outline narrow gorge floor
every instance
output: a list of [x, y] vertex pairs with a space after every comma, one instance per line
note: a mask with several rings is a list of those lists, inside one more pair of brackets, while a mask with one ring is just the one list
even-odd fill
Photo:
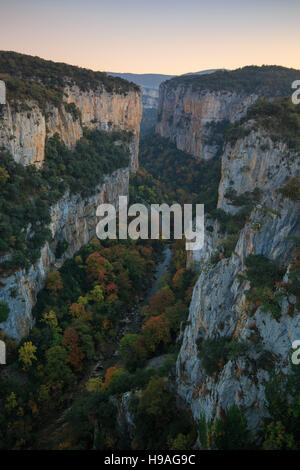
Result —
[[[120, 340], [126, 334], [132, 334], [140, 332], [143, 322], [143, 318], [141, 314], [142, 307], [146, 305], [150, 299], [159, 290], [159, 281], [166, 272], [170, 264], [172, 257], [172, 251], [168, 244], [164, 249], [161, 262], [156, 267], [152, 285], [149, 289], [145, 297], [140, 299], [140, 303], [135, 308], [128, 312], [126, 317], [119, 320], [118, 327], [118, 332], [114, 339], [106, 343], [105, 347], [105, 351], [100, 351], [91, 363], [89, 369], [79, 385], [70, 398], [70, 403], [67, 409], [58, 412], [47, 426], [39, 430], [36, 442], [35, 449], [41, 450], [48, 449], [57, 449], [60, 443], [66, 439], [69, 435], [67, 419], [67, 415], [72, 406], [75, 397], [84, 391], [85, 386], [89, 378], [100, 376], [104, 378], [106, 372], [109, 367], [116, 366], [122, 366], [123, 362], [120, 353]], [[152, 358], [149, 362], [155, 367], [155, 363]]]

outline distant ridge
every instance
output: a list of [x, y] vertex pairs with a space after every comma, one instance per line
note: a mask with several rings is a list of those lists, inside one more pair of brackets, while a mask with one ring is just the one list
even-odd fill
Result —
[[107, 72], [107, 76], [108, 75], [115, 77], [119, 77], [125, 79], [134, 83], [142, 87], [158, 89], [161, 82], [169, 79], [175, 77], [175, 75], [155, 74], [153, 73], [143, 74], [123, 73]]

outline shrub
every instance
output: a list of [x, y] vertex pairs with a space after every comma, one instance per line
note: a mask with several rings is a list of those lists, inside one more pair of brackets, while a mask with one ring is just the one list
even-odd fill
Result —
[[225, 414], [222, 419], [216, 418], [214, 424], [212, 421], [206, 422], [204, 415], [200, 418], [198, 427], [199, 431], [199, 437], [202, 449], [234, 450], [242, 450], [253, 449], [255, 446], [253, 437], [247, 426], [247, 420], [236, 404], [234, 404]]
[[264, 256], [260, 254], [256, 255], [251, 254], [245, 259], [245, 264], [247, 268], [246, 272], [247, 278], [250, 282], [252, 288], [257, 287], [261, 288], [263, 286], [273, 288], [275, 282], [279, 281], [282, 277], [284, 270], [280, 268], [272, 261], [268, 259]]
[[6, 321], [9, 315], [10, 311], [8, 304], [4, 301], [0, 301], [0, 323]]
[[282, 194], [285, 198], [288, 198], [294, 201], [299, 201], [300, 199], [300, 175], [297, 175], [289, 180], [283, 187], [278, 190], [278, 192]]
[[209, 376], [217, 372], [223, 368], [224, 364], [230, 360], [236, 359], [247, 351], [249, 347], [245, 341], [235, 341], [228, 337], [222, 337], [215, 339], [210, 339], [202, 340], [201, 338], [197, 341], [198, 351], [198, 355], [202, 362], [202, 364], [206, 371]]

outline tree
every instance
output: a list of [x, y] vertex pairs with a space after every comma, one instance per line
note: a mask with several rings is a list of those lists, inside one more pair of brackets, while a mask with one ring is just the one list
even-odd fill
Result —
[[98, 285], [96, 285], [88, 294], [87, 296], [88, 300], [93, 302], [97, 310], [100, 310], [103, 304], [104, 300], [103, 292], [100, 286]]
[[160, 315], [165, 311], [168, 306], [174, 305], [175, 301], [175, 299], [174, 295], [170, 289], [162, 289], [153, 296], [151, 298], [149, 303], [149, 307], [151, 315]]
[[4, 186], [10, 177], [9, 173], [7, 172], [5, 168], [1, 167], [0, 168], [0, 185], [3, 186]]
[[146, 347], [148, 351], [154, 351], [160, 343], [167, 344], [170, 342], [170, 327], [168, 322], [166, 318], [162, 315], [158, 316], [152, 317], [142, 326], [142, 334], [145, 341]]
[[0, 301], [0, 323], [6, 321], [9, 315], [10, 311], [10, 310], [7, 303], [4, 301]]
[[78, 303], [72, 303], [69, 309], [69, 312], [73, 318], [79, 318], [86, 321], [91, 321], [93, 317], [93, 313], [89, 310], [86, 310], [84, 302], [79, 302], [78, 300]]
[[91, 283], [97, 280], [98, 280], [100, 272], [101, 272], [105, 275], [106, 272], [107, 260], [97, 252], [95, 252], [88, 256], [88, 257], [86, 261], [86, 268], [88, 280]]
[[133, 347], [139, 339], [139, 335], [137, 334], [127, 334], [121, 339], [120, 344], [120, 351], [123, 358], [126, 362], [130, 362], [131, 358], [132, 360], [134, 350]]
[[125, 371], [123, 368], [115, 367], [117, 366], [112, 366], [107, 369], [105, 376], [105, 381], [103, 387], [105, 389], [109, 388], [110, 383], [121, 375], [125, 373]]
[[199, 421], [199, 437], [201, 445], [201, 448], [206, 449], [231, 450], [245, 450], [254, 448], [254, 443], [252, 435], [247, 426], [247, 420], [236, 404], [234, 404], [224, 415], [222, 418], [216, 418], [214, 422], [212, 421], [206, 422], [204, 414]]
[[26, 342], [20, 347], [19, 352], [19, 359], [20, 361], [23, 365], [23, 369], [25, 370], [29, 368], [32, 364], [33, 361], [37, 360], [35, 353], [37, 349], [35, 345], [33, 345], [31, 341], [27, 341], [29, 342]]
[[69, 361], [72, 366], [77, 372], [82, 370], [84, 355], [79, 348], [79, 337], [77, 333], [74, 328], [69, 327], [65, 330], [62, 342], [63, 346], [67, 348], [69, 352]]
[[63, 388], [64, 385], [71, 385], [74, 381], [74, 376], [71, 371], [68, 365], [69, 361], [67, 349], [62, 346], [53, 346], [47, 350], [45, 356], [46, 360], [45, 369], [45, 374], [49, 382], [54, 385], [58, 388]]
[[90, 392], [98, 392], [102, 390], [103, 388], [103, 382], [101, 377], [90, 377], [86, 385], [86, 389]]
[[138, 405], [138, 409], [146, 414], [154, 416], [158, 421], [161, 417], [165, 421], [165, 416], [166, 410], [171, 409], [171, 404], [174, 399], [170, 393], [168, 389], [168, 384], [166, 379], [162, 377], [152, 377], [148, 385], [142, 394]]
[[57, 333], [61, 332], [61, 328], [59, 326], [57, 318], [55, 313], [52, 309], [49, 313], [44, 313], [42, 321], [55, 333]]
[[63, 285], [60, 273], [59, 271], [55, 271], [51, 273], [50, 273], [47, 278], [46, 281], [46, 289], [51, 292], [56, 293], [62, 289], [63, 289]]
[[79, 337], [80, 341], [80, 349], [86, 356], [89, 360], [95, 353], [95, 347], [93, 339], [91, 327], [90, 323], [83, 320], [79, 318], [74, 318], [71, 323], [71, 327], [76, 331]]

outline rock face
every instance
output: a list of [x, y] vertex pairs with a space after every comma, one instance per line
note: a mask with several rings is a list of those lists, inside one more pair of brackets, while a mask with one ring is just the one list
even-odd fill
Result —
[[[117, 204], [119, 195], [128, 195], [129, 175], [129, 169], [121, 169], [104, 178], [104, 182], [99, 188], [95, 195], [87, 199], [82, 199], [80, 195], [71, 195], [67, 193], [52, 207], [50, 228], [52, 235], [50, 242], [45, 244], [41, 251], [40, 259], [27, 271], [21, 269], [8, 278], [1, 279], [0, 299], [4, 301], [9, 305], [10, 311], [9, 317], [6, 322], [0, 324], [1, 328], [10, 336], [18, 340], [27, 335], [34, 322], [31, 313], [38, 293], [44, 285], [45, 278], [50, 271], [59, 267], [65, 259], [72, 257], [81, 247], [91, 241], [96, 234], [96, 227], [98, 220], [96, 216], [96, 209], [99, 204], [108, 203]], [[69, 246], [60, 260], [55, 259], [55, 249], [58, 241], [66, 240]]]
[[[16, 161], [25, 165], [34, 164], [39, 167], [43, 165], [46, 138], [58, 133], [68, 147], [72, 148], [83, 133], [83, 126], [93, 129], [108, 130], [120, 129], [134, 132], [131, 159], [131, 167], [134, 172], [138, 166], [138, 153], [139, 131], [142, 114], [141, 92], [129, 90], [126, 94], [110, 93], [100, 86], [95, 90], [81, 91], [78, 85], [64, 87], [65, 102], [58, 108], [47, 102], [45, 111], [40, 109], [37, 104], [31, 101], [24, 102], [18, 111], [8, 100], [6, 105], [2, 105], [0, 117], [0, 146], [5, 148], [12, 154]], [[68, 110], [65, 106], [73, 102], [81, 114], [81, 119]]]
[[171, 86], [172, 81], [160, 84], [159, 97], [159, 103], [156, 127], [156, 132], [162, 136], [169, 139], [176, 144], [177, 148], [193, 155], [199, 159], [207, 160], [214, 157], [219, 147], [212, 137], [216, 132], [216, 124], [225, 121], [229, 121], [233, 122], [245, 115], [249, 106], [254, 103], [257, 98], [257, 94], [238, 94], [234, 92], [224, 91], [209, 91], [204, 89], [199, 91], [194, 91], [191, 87], [183, 85]]
[[145, 109], [150, 108], [158, 108], [159, 98], [159, 93], [158, 89], [147, 87], [143, 87], [143, 106]]
[[0, 105], [4, 105], [6, 102], [6, 91], [5, 82], [1, 80], [0, 81]]
[[[246, 416], [250, 429], [256, 433], [262, 418], [268, 415], [265, 403], [265, 386], [270, 378], [268, 369], [271, 362], [277, 373], [286, 374], [290, 368], [291, 343], [300, 337], [300, 315], [295, 306], [296, 300], [293, 295], [284, 294], [280, 300], [281, 310], [280, 318], [275, 319], [270, 312], [266, 312], [260, 307], [250, 315], [244, 292], [251, 287], [245, 276], [245, 259], [250, 254], [261, 254], [281, 265], [287, 266], [284, 282], [289, 282], [289, 266], [295, 251], [293, 237], [299, 237], [300, 231], [299, 211], [300, 203], [284, 197], [275, 190], [284, 185], [287, 180], [299, 172], [299, 156], [281, 142], [274, 143], [264, 131], [258, 129], [242, 139], [237, 140], [233, 147], [227, 145], [222, 156], [222, 177], [220, 182], [218, 207], [228, 213], [235, 214], [240, 208], [232, 205], [226, 195], [229, 190], [235, 190], [238, 196], [258, 188], [262, 191], [261, 201], [256, 204], [244, 228], [240, 231], [236, 246], [230, 258], [222, 259], [215, 264], [210, 264], [209, 259], [216, 249], [218, 242], [218, 223], [214, 223], [214, 232], [205, 238], [205, 246], [201, 252], [193, 254], [194, 260], [200, 262], [200, 275], [194, 289], [186, 328], [183, 333], [183, 340], [177, 363], [177, 389], [180, 396], [188, 403], [196, 420], [204, 414], [207, 420], [222, 416], [223, 412], [236, 403]], [[204, 340], [220, 338], [224, 336], [239, 341], [244, 340], [247, 344], [247, 351], [236, 358], [228, 361], [213, 376], [208, 375], [198, 354], [198, 350]]]
[[[38, 292], [44, 285], [45, 276], [53, 269], [58, 268], [65, 259], [70, 257], [95, 236], [97, 222], [96, 209], [99, 204], [108, 202], [117, 205], [119, 195], [128, 195], [129, 173], [138, 169], [138, 156], [140, 123], [142, 115], [142, 106], [141, 91], [136, 87], [127, 86], [111, 92], [100, 80], [90, 88], [79, 88], [77, 82], [66, 80], [63, 91], [63, 102], [56, 106], [50, 101], [45, 101], [43, 106], [36, 101], [18, 99], [13, 101], [7, 100], [6, 104], [0, 106], [0, 147], [9, 151], [16, 161], [24, 165], [35, 164], [38, 168], [43, 165], [46, 139], [57, 133], [68, 147], [72, 148], [82, 136], [84, 127], [106, 131], [123, 130], [132, 132], [128, 145], [130, 156], [130, 166], [126, 169], [121, 169], [108, 176], [104, 176], [104, 184], [95, 189], [95, 196], [85, 199], [78, 195], [65, 194], [51, 209], [51, 225], [52, 239], [42, 247], [40, 257], [36, 263], [27, 270], [19, 270], [9, 277], [1, 279], [0, 299], [7, 302], [10, 309], [9, 319], [0, 326], [8, 335], [18, 340], [26, 335], [34, 322], [31, 314]], [[58, 242], [64, 240], [68, 241], [68, 247], [61, 260], [55, 260], [55, 249]]]

